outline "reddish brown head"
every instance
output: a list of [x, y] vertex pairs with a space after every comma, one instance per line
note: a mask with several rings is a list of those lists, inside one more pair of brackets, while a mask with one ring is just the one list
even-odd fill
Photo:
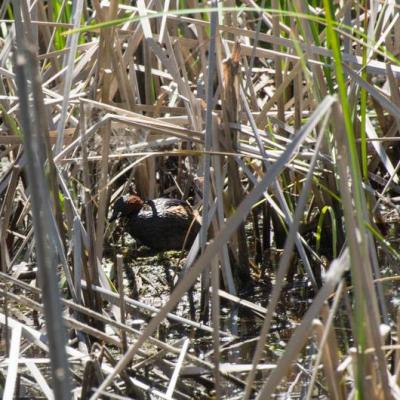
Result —
[[139, 196], [133, 195], [127, 195], [119, 198], [115, 203], [113, 209], [113, 213], [109, 221], [109, 223], [121, 217], [127, 217], [135, 215], [139, 213], [143, 206], [144, 202]]

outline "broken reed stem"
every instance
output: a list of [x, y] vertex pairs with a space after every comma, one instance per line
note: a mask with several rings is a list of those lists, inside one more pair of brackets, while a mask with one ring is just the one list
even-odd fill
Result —
[[[117, 269], [117, 276], [119, 296], [119, 301], [120, 315], [121, 323], [125, 325], [126, 317], [126, 308], [124, 296], [123, 275], [123, 259], [122, 255], [117, 255], [116, 259]], [[122, 347], [123, 353], [126, 353], [128, 347], [126, 334], [125, 330], [121, 330], [120, 334], [121, 336]]]

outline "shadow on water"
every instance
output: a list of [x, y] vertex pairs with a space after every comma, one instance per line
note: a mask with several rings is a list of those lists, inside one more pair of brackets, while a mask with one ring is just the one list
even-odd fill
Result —
[[[232, 302], [221, 298], [220, 330], [233, 335], [220, 339], [220, 363], [223, 370], [229, 371], [235, 380], [222, 378], [223, 398], [228, 399], [239, 398], [243, 394], [244, 384], [250, 368], [264, 316], [262, 312]], [[292, 284], [286, 284], [282, 291], [280, 299], [264, 349], [260, 363], [262, 367], [257, 372], [255, 385], [259, 387], [265, 381], [274, 365], [285, 351], [285, 347], [296, 327], [312, 301], [314, 293], [308, 280], [302, 275], [295, 275]], [[180, 254], [156, 255], [145, 249], [138, 249], [125, 255], [125, 288], [132, 292], [129, 288], [134, 287], [135, 296], [141, 301], [149, 305], [160, 307], [169, 299], [172, 281], [181, 273], [178, 264]], [[213, 356], [213, 341], [210, 333], [195, 329], [175, 321], [169, 320], [163, 322], [163, 328], [158, 333], [159, 338], [178, 347], [181, 339], [187, 337], [191, 339], [190, 353], [210, 362]], [[269, 276], [257, 282], [253, 293], [241, 298], [256, 305], [260, 310], [267, 308], [272, 287], [273, 273]], [[199, 393], [207, 392], [211, 397], [213, 393], [213, 377], [210, 371], [203, 371], [192, 378], [196, 384], [200, 384], [203, 388]], [[190, 308], [188, 296], [184, 296], [174, 311], [177, 315], [190, 319]], [[194, 288], [194, 304], [198, 311], [200, 301], [200, 286], [198, 281]], [[149, 320], [143, 314], [144, 320]], [[203, 398], [200, 393], [197, 398]]]

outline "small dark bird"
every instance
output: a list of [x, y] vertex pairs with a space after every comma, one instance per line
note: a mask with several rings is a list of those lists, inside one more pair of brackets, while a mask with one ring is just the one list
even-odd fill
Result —
[[200, 228], [200, 225], [190, 206], [182, 200], [165, 198], [160, 198], [145, 201], [136, 195], [126, 195], [118, 199], [115, 203], [113, 209], [113, 213], [109, 221], [111, 222], [119, 218], [123, 218], [123, 223], [125, 228], [133, 238], [139, 241], [143, 244], [157, 251], [174, 250], [181, 250], [184, 245], [186, 249], [191, 246]]

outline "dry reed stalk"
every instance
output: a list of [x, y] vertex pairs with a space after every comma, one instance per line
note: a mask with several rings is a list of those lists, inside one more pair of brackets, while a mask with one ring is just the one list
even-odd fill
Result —
[[[16, 79], [21, 105], [22, 118], [21, 122], [26, 146], [26, 151], [32, 206], [32, 212], [34, 221], [37, 257], [40, 268], [40, 282], [44, 290], [43, 295], [44, 311], [46, 318], [46, 325], [50, 349], [50, 357], [52, 362], [54, 391], [56, 397], [62, 399], [70, 398], [70, 386], [68, 364], [64, 348], [66, 336], [61, 318], [61, 307], [55, 269], [58, 259], [55, 249], [50, 240], [53, 235], [54, 226], [50, 206], [49, 186], [44, 174], [45, 155], [43, 151], [45, 144], [47, 127], [39, 117], [44, 114], [44, 107], [37, 62], [32, 48], [33, 43], [26, 37], [21, 18], [27, 16], [27, 9], [22, 7], [22, 15], [17, 12], [16, 17], [17, 47], [14, 61], [16, 70]], [[28, 90], [27, 82], [31, 81], [31, 86]], [[17, 356], [19, 351], [15, 351]]]

